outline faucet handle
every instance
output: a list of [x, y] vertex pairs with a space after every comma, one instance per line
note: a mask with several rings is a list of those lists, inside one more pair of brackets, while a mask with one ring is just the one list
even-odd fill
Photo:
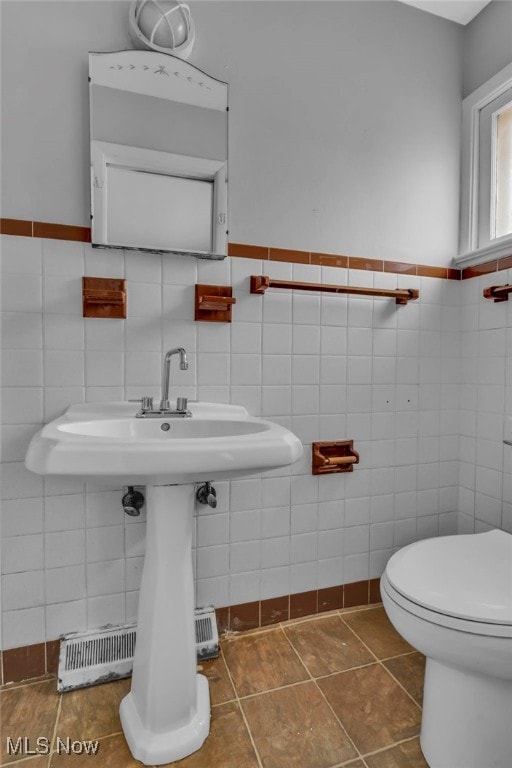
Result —
[[186, 412], [187, 410], [188, 402], [188, 398], [186, 397], [178, 397], [176, 403], [176, 410], [180, 412]]
[[153, 397], [148, 396], [144, 396], [140, 398], [131, 399], [127, 402], [136, 402], [141, 404], [141, 411], [144, 412], [153, 411]]

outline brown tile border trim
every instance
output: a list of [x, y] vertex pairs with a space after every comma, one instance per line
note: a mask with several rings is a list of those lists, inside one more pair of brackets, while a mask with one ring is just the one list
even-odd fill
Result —
[[258, 601], [216, 609], [216, 615], [219, 632], [230, 631], [242, 631], [267, 626], [291, 619], [314, 615], [325, 611], [372, 604], [380, 602], [380, 579], [378, 578], [333, 587], [320, 589], [287, 596]]
[[53, 223], [2, 218], [0, 220], [0, 234], [34, 237], [66, 240], [84, 242], [91, 242], [91, 228]]
[[56, 674], [58, 665], [60, 641], [56, 640], [2, 651], [1, 657], [2, 663], [2, 672], [1, 676], [2, 684], [14, 683], [33, 678], [41, 677], [47, 674]]
[[420, 265], [413, 263], [399, 262], [375, 259], [370, 259], [339, 254], [331, 254], [267, 247], [229, 242], [228, 247], [228, 255], [232, 257], [254, 258], [266, 261], [279, 261], [354, 269], [359, 270], [442, 278], [452, 280], [461, 280], [461, 270], [455, 268]]
[[[340, 254], [331, 254], [228, 242], [228, 256], [273, 261], [308, 264], [362, 270], [430, 277], [452, 280], [463, 280], [506, 269], [512, 268], [512, 254], [476, 266], [463, 269], [425, 265], [403, 262], [357, 257]], [[91, 228], [63, 224], [4, 218], [0, 218], [0, 234], [57, 239], [84, 242], [91, 242]]]
[[[330, 254], [229, 242], [228, 247], [228, 255], [233, 257], [252, 258], [261, 260], [320, 265], [369, 271], [437, 277], [448, 279], [460, 280], [461, 270], [448, 268], [356, 257], [339, 254]], [[0, 222], [0, 234], [57, 239], [85, 242], [91, 242], [91, 232], [90, 228], [51, 223], [2, 218]]]
[[[215, 609], [219, 633], [229, 630], [240, 631], [268, 626], [295, 618], [299, 618], [337, 609], [367, 605], [380, 602], [379, 578], [342, 585], [227, 607]], [[42, 643], [0, 651], [0, 684], [16, 683], [29, 679], [57, 673], [60, 647], [60, 640], [54, 640]]]

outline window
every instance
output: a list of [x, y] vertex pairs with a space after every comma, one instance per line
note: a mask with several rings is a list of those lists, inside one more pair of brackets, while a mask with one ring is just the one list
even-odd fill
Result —
[[512, 63], [463, 101], [462, 162], [460, 256], [455, 260], [459, 265], [467, 266], [511, 254], [512, 249]]
[[495, 114], [494, 127], [495, 147], [493, 163], [495, 178], [493, 185], [494, 192], [491, 223], [493, 228], [492, 235], [496, 238], [512, 235], [512, 101]]

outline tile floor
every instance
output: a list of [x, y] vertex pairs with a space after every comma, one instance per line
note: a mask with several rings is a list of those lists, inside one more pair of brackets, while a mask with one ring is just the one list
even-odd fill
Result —
[[[174, 765], [183, 768], [332, 768], [339, 765], [354, 768], [426, 768], [419, 746], [424, 659], [393, 630], [380, 606], [340, 610], [244, 633], [230, 633], [221, 639], [221, 657], [201, 665], [210, 682], [212, 709], [211, 733], [201, 750]], [[129, 754], [119, 725], [118, 704], [131, 685], [128, 679], [58, 695], [53, 677], [4, 687], [0, 693], [1, 711], [0, 764], [47, 768], [133, 768], [142, 765]], [[37, 737], [47, 737], [54, 748], [58, 737], [64, 741], [100, 740], [97, 755], [56, 753], [27, 757], [7, 754], [7, 738], [15, 739], [26, 736], [31, 749], [35, 749]]]

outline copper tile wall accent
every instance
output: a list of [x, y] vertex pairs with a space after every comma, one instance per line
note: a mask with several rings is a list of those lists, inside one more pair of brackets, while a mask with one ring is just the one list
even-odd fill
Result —
[[290, 595], [290, 618], [292, 619], [314, 614], [318, 613], [317, 590]]
[[91, 232], [90, 228], [34, 221], [33, 224], [33, 237], [57, 239], [85, 242], [91, 242]]
[[229, 607], [224, 607], [215, 609], [218, 632], [221, 633], [227, 631], [229, 628]]
[[60, 640], [55, 640], [46, 642], [46, 672], [50, 674], [57, 674], [58, 668], [59, 659], [60, 651]]
[[349, 256], [349, 268], [353, 269], [357, 269], [367, 271], [383, 271], [384, 267], [384, 263], [382, 260], [361, 258], [359, 257], [353, 257]]
[[512, 268], [512, 255], [509, 255], [509, 256], [498, 259], [498, 271], [500, 271], [506, 269]]
[[3, 218], [0, 221], [0, 234], [32, 237], [32, 223], [31, 221]]
[[417, 275], [420, 276], [440, 278], [447, 278], [447, 268], [424, 265], [417, 265]]
[[335, 587], [319, 589], [318, 592], [318, 613], [343, 608], [343, 586], [337, 586]]
[[271, 248], [269, 250], [269, 260], [276, 261], [297, 263], [310, 264], [310, 253], [305, 251], [293, 250], [278, 248]]
[[227, 630], [238, 631], [271, 625], [290, 619], [305, 617], [332, 610], [380, 603], [380, 578], [368, 580], [264, 600], [256, 602], [220, 608], [216, 608], [216, 617], [219, 633]]
[[265, 260], [269, 260], [269, 248], [261, 246], [254, 245], [231, 243], [228, 243], [228, 256], [246, 258], [251, 258]]
[[27, 679], [43, 676], [46, 672], [46, 652], [44, 643], [17, 648], [4, 650], [2, 654], [3, 676], [3, 683], [16, 682]]
[[496, 260], [469, 267], [462, 270], [462, 278], [463, 280], [481, 276], [485, 274], [496, 272], [498, 269], [498, 261]]
[[388, 261], [384, 261], [384, 272], [396, 273], [410, 275], [416, 275], [416, 271], [417, 265], [410, 263]]
[[369, 604], [381, 603], [380, 582], [380, 578], [370, 579], [369, 586]]
[[368, 604], [369, 596], [369, 583], [366, 581], [362, 581], [344, 585], [344, 608], [361, 605]]
[[329, 266], [343, 268], [348, 268], [349, 257], [344, 255], [338, 255], [319, 253], [312, 252], [310, 255], [310, 263], [316, 265]]
[[91, 228], [54, 223], [2, 218], [0, 221], [0, 234], [4, 234], [21, 236], [67, 240], [72, 241], [91, 242]]
[[0, 680], [2, 684], [6, 684], [42, 676], [46, 674], [57, 674], [60, 646], [60, 640], [54, 640], [44, 643], [4, 650], [0, 654]]
[[[341, 254], [330, 254], [231, 242], [228, 245], [228, 256], [235, 257], [329, 266], [361, 270], [405, 274], [454, 280], [467, 279], [491, 272], [512, 268], [512, 255], [462, 270], [456, 268], [421, 265], [413, 263], [348, 256]], [[91, 228], [36, 221], [0, 218], [0, 234], [57, 239], [85, 242], [91, 242]]]
[[230, 630], [239, 631], [256, 628], [260, 626], [260, 604], [259, 600], [254, 602], [230, 606]]
[[261, 601], [260, 606], [260, 626], [266, 626], [288, 620], [290, 616], [289, 611], [289, 597], [287, 594], [286, 596], [269, 599]]
[[332, 254], [258, 246], [254, 245], [234, 243], [228, 243], [228, 256], [281, 261], [319, 265], [368, 271], [372, 271], [440, 278], [454, 280], [461, 280], [461, 270], [456, 268], [421, 265], [413, 263], [355, 257], [342, 254]]

